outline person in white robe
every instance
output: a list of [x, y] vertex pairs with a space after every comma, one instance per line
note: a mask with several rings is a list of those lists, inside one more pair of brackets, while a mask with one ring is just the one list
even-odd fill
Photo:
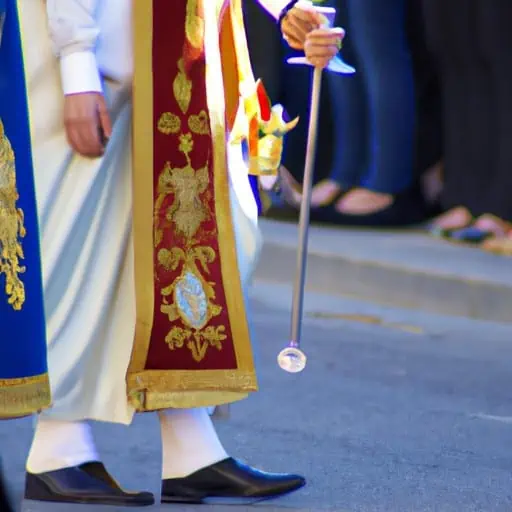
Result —
[[[26, 498], [35, 500], [118, 505], [150, 505], [155, 501], [152, 493], [131, 493], [119, 488], [100, 461], [88, 424], [90, 420], [130, 424], [135, 411], [127, 399], [126, 379], [135, 327], [134, 261], [132, 238], [131, 115], [131, 83], [133, 71], [132, 34], [132, 0], [19, 0], [28, 88], [36, 186], [40, 221], [49, 359], [49, 372], [54, 406], [39, 416], [27, 465]], [[163, 452], [162, 501], [200, 503], [219, 499], [255, 501], [288, 493], [301, 487], [306, 482], [301, 476], [261, 473], [230, 458], [220, 442], [206, 408], [160, 410]], [[229, 153], [230, 187], [238, 261], [243, 286], [247, 288], [261, 243], [257, 225], [257, 211], [247, 177], [230, 170], [245, 167], [240, 149], [235, 147]], [[318, 20], [310, 9], [295, 5], [282, 20], [290, 43], [300, 47], [309, 32], [309, 52], [323, 66], [334, 55], [342, 32], [317, 30]], [[277, 19], [289, 2], [282, 0], [260, 0]]]

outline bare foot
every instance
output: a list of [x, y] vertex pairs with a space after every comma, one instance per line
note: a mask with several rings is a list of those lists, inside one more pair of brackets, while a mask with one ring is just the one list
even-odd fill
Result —
[[374, 213], [384, 209], [392, 205], [394, 199], [392, 195], [377, 192], [362, 188], [358, 188], [351, 191], [344, 196], [338, 203], [336, 207], [337, 211], [344, 214], [355, 215], [362, 215]]
[[499, 237], [494, 237], [490, 239], [486, 240], [482, 243], [481, 248], [487, 251], [495, 254], [508, 256], [512, 256], [512, 230], [507, 233], [507, 236]]
[[[311, 205], [313, 208], [328, 205], [335, 199], [342, 189], [336, 182], [329, 180], [323, 180], [313, 187], [312, 194]], [[302, 186], [296, 181], [288, 170], [283, 166], [280, 171], [281, 179], [281, 187], [284, 199], [291, 205], [299, 208], [302, 200]]]
[[312, 191], [312, 198], [311, 203], [312, 207], [318, 207], [325, 206], [331, 204], [340, 192], [342, 188], [336, 182], [329, 180], [324, 180], [315, 185]]
[[454, 230], [466, 227], [472, 222], [472, 216], [468, 209], [464, 207], [455, 207], [442, 214], [434, 219], [430, 225], [434, 228], [444, 230]]
[[511, 224], [491, 214], [484, 214], [475, 221], [474, 226], [475, 227], [484, 231], [490, 233], [499, 238], [505, 238], [509, 232], [512, 228]]

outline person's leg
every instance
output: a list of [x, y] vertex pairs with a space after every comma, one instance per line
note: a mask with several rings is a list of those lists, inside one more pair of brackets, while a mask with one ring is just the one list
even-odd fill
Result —
[[368, 117], [365, 87], [365, 75], [355, 47], [355, 33], [358, 29], [357, 24], [349, 15], [347, 2], [338, 0], [336, 4], [337, 12], [337, 19], [336, 24], [345, 28], [347, 32], [342, 51], [343, 59], [348, 62], [356, 68], [356, 73], [352, 75], [339, 75], [334, 73], [326, 72], [326, 76], [328, 91], [331, 101], [333, 121], [333, 150], [331, 171], [328, 179], [346, 189], [350, 188], [359, 184], [361, 173], [367, 164], [367, 147], [366, 143], [368, 131]]
[[479, 31], [476, 37], [489, 64], [491, 86], [490, 93], [492, 104], [492, 110], [491, 147], [481, 148], [490, 152], [493, 159], [491, 168], [482, 169], [481, 173], [485, 175], [489, 185], [485, 194], [481, 200], [481, 208], [483, 212], [489, 213], [512, 223], [512, 200], [511, 196], [512, 184], [512, 67], [511, 59], [512, 51], [512, 32], [510, 28], [512, 21], [512, 4], [506, 0], [495, 0], [491, 2], [484, 0], [477, 0]]
[[183, 478], [199, 470], [228, 458], [227, 454], [218, 437], [210, 417], [205, 409], [173, 409], [160, 412], [159, 415], [161, 427], [163, 458], [162, 475], [163, 479]]
[[402, 191], [411, 183], [414, 124], [415, 120], [415, 100], [411, 56], [406, 35], [405, 11], [405, 0], [395, 0], [384, 2], [377, 0], [348, 0], [349, 16], [353, 30], [352, 36], [359, 58], [361, 68], [360, 72], [364, 74], [367, 92], [370, 128], [369, 135], [369, 167], [362, 184], [372, 190], [392, 194]]
[[[481, 20], [478, 11], [478, 6], [483, 0], [467, 0], [462, 2], [469, 18], [464, 25], [466, 30], [462, 35], [460, 43], [460, 62], [463, 67], [458, 76], [451, 78], [458, 81], [459, 87], [464, 87], [468, 98], [465, 125], [458, 127], [467, 135], [463, 145], [454, 149], [459, 153], [455, 157], [466, 166], [458, 170], [460, 174], [448, 173], [448, 179], [446, 185], [447, 196], [453, 191], [460, 190], [461, 203], [465, 206], [476, 216], [486, 213], [484, 201], [490, 187], [489, 173], [492, 173], [495, 166], [495, 120], [493, 104], [495, 100], [492, 88], [491, 69], [489, 57], [483, 46], [480, 38]], [[460, 18], [462, 6], [454, 18]]]
[[25, 488], [25, 499], [51, 502], [138, 506], [148, 506], [154, 504], [154, 496], [150, 493], [144, 492], [136, 493], [123, 490], [111, 476], [101, 462], [93, 440], [89, 425], [85, 422], [60, 421], [39, 417], [27, 463], [27, 470]]
[[163, 463], [162, 470], [162, 502], [173, 503], [252, 503], [281, 496], [296, 490], [305, 485], [305, 480], [298, 475], [265, 473], [247, 466], [228, 456], [218, 437], [206, 408], [197, 409], [169, 410], [159, 412], [162, 436]]
[[340, 217], [340, 222], [382, 225], [416, 222], [421, 215], [421, 203], [409, 195], [401, 194], [413, 184], [413, 150], [415, 119], [415, 97], [411, 56], [406, 35], [406, 11], [405, 0], [394, 0], [386, 3], [375, 0], [347, 0], [348, 14], [351, 24], [355, 48], [359, 57], [360, 71], [364, 76], [368, 111], [368, 133], [367, 142], [368, 160], [367, 167], [361, 174], [359, 186], [340, 199], [336, 210], [347, 218]]
[[26, 466], [28, 471], [33, 474], [39, 474], [50, 471], [54, 471], [82, 465], [82, 464], [99, 460], [99, 456], [94, 443], [89, 425], [85, 422], [68, 422], [51, 420], [38, 417], [34, 435]]
[[472, 220], [467, 182], [472, 180], [475, 173], [471, 145], [474, 145], [472, 127], [478, 114], [474, 110], [478, 95], [479, 84], [474, 81], [474, 74], [482, 60], [475, 50], [474, 15], [473, 1], [455, 0], [448, 2], [441, 0], [423, 0], [423, 6], [425, 29], [428, 47], [434, 56], [439, 74], [443, 107], [443, 123], [444, 187], [442, 197], [443, 206], [448, 211], [433, 222], [434, 228], [443, 232], [467, 226]]
[[[298, 489], [305, 484], [304, 478], [294, 474], [281, 475], [261, 473], [230, 458], [218, 437], [206, 407], [196, 409], [168, 409], [159, 413], [161, 427], [163, 455], [162, 501], [174, 503], [180, 502], [201, 503], [219, 500], [225, 502], [252, 502], [280, 496]], [[250, 332], [252, 331], [249, 310], [249, 288], [261, 246], [261, 239], [257, 224], [257, 212], [247, 178], [240, 170], [245, 168], [241, 148], [234, 144], [227, 147], [228, 155], [228, 169], [230, 180], [230, 196], [234, 222], [235, 246], [238, 270], [245, 303]]]
[[431, 215], [438, 209], [442, 185], [441, 175], [442, 171], [442, 110], [441, 95], [437, 69], [433, 58], [427, 47], [422, 0], [408, 0], [407, 5], [406, 31], [411, 51], [416, 93], [416, 123], [414, 153], [414, 180], [420, 183], [422, 195], [429, 206]]
[[472, 160], [475, 165], [470, 178], [464, 183], [468, 203], [478, 217], [470, 228], [454, 233], [452, 237], [475, 243], [479, 243], [488, 239], [506, 239], [512, 227], [512, 203], [509, 192], [512, 185], [512, 148], [510, 144], [512, 137], [512, 122], [510, 118], [512, 103], [510, 96], [512, 85], [512, 67], [510, 63], [510, 53], [512, 49], [512, 36], [508, 28], [512, 19], [512, 8], [509, 3], [501, 0], [490, 2], [483, 0], [474, 0], [474, 18], [478, 23], [478, 33], [474, 40], [476, 52], [485, 64], [485, 69], [476, 69], [471, 83], [480, 88], [475, 93], [472, 108], [475, 113], [474, 124], [469, 127], [473, 136], [474, 145], [471, 149]]

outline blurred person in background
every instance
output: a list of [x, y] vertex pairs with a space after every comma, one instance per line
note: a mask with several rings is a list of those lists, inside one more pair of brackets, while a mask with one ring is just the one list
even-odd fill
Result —
[[[333, 115], [332, 159], [328, 177], [314, 187], [312, 201], [312, 219], [336, 224], [385, 226], [415, 223], [423, 218], [423, 205], [419, 195], [414, 193], [413, 164], [415, 120], [415, 96], [412, 61], [406, 30], [406, 0], [393, 0], [386, 2], [375, 0], [339, 0], [322, 4], [337, 7], [338, 15], [337, 24], [347, 27], [348, 37], [344, 40], [343, 58], [358, 69], [355, 75], [326, 74]], [[301, 201], [296, 185], [286, 173], [284, 182], [288, 199], [296, 205]]]
[[[241, 0], [152, 2], [69, 0], [21, 2], [32, 126], [36, 183], [41, 214], [50, 364], [54, 407], [38, 418], [27, 466], [25, 494], [26, 500], [140, 506], [153, 504], [153, 493], [131, 493], [120, 489], [103, 466], [90, 431], [89, 420], [130, 424], [135, 413], [158, 409], [162, 435], [162, 502], [200, 503], [211, 500], [253, 502], [294, 491], [306, 483], [301, 476], [260, 473], [227, 456], [205, 407], [236, 401], [256, 389], [248, 318], [243, 310], [245, 285], [258, 252], [257, 211], [237, 137], [247, 138], [243, 120], [263, 126], [259, 115], [252, 117], [249, 103], [269, 111], [272, 120], [281, 123], [270, 108], [260, 104], [255, 86], [240, 102], [241, 85], [253, 86], [241, 14]], [[202, 242], [210, 247], [203, 270], [217, 277], [215, 282], [204, 282], [192, 259], [190, 275], [202, 288], [191, 292], [187, 299], [203, 301], [205, 320], [195, 331], [201, 344], [168, 347], [162, 342], [170, 331], [187, 333], [196, 320], [186, 304], [169, 303], [169, 315], [159, 308], [144, 311], [139, 302], [152, 305], [162, 290], [154, 285], [165, 271], [168, 284], [179, 287], [179, 269]], [[289, 41], [296, 40], [323, 67], [338, 52], [343, 30], [313, 30], [321, 20], [284, 0], [260, 0], [280, 22]], [[222, 362], [208, 350], [208, 329], [222, 333]], [[134, 279], [141, 269], [131, 258], [140, 249], [147, 252], [149, 278]], [[227, 396], [222, 371], [204, 388], [204, 372], [224, 365], [230, 371]], [[157, 261], [168, 249], [180, 253], [178, 267]], [[131, 140], [131, 79], [135, 79], [133, 161]], [[159, 148], [166, 152], [159, 164], [153, 154], [139, 159], [147, 148]], [[150, 300], [141, 296], [138, 284], [150, 282]], [[154, 367], [146, 361], [153, 349], [159, 351]], [[130, 29], [133, 17], [137, 18], [134, 46]], [[223, 311], [221, 328], [210, 324]], [[173, 169], [162, 163], [167, 160], [186, 167]], [[158, 247], [143, 240], [156, 234]], [[114, 96], [112, 109], [107, 106], [109, 92]], [[137, 231], [132, 244], [132, 219]], [[92, 308], [75, 307], [79, 304], [94, 304]], [[258, 163], [261, 153], [250, 153]], [[148, 224], [138, 225], [142, 215]]]
[[501, 241], [511, 238], [512, 204], [510, 193], [512, 185], [512, 62], [509, 58], [512, 53], [512, 3], [508, 0], [423, 0], [424, 18], [428, 42], [437, 64], [442, 91], [444, 148], [444, 187], [442, 202], [445, 212], [431, 223], [433, 232], [457, 240], [476, 243], [484, 241], [492, 248], [499, 248]]

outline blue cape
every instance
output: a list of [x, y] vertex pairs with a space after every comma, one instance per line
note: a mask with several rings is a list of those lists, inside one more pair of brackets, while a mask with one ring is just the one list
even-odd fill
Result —
[[0, 0], [0, 24], [3, 28], [0, 41], [0, 136], [0, 417], [9, 417], [29, 414], [49, 404], [45, 325], [38, 225], [31, 150], [27, 99], [19, 23], [16, 0]]

